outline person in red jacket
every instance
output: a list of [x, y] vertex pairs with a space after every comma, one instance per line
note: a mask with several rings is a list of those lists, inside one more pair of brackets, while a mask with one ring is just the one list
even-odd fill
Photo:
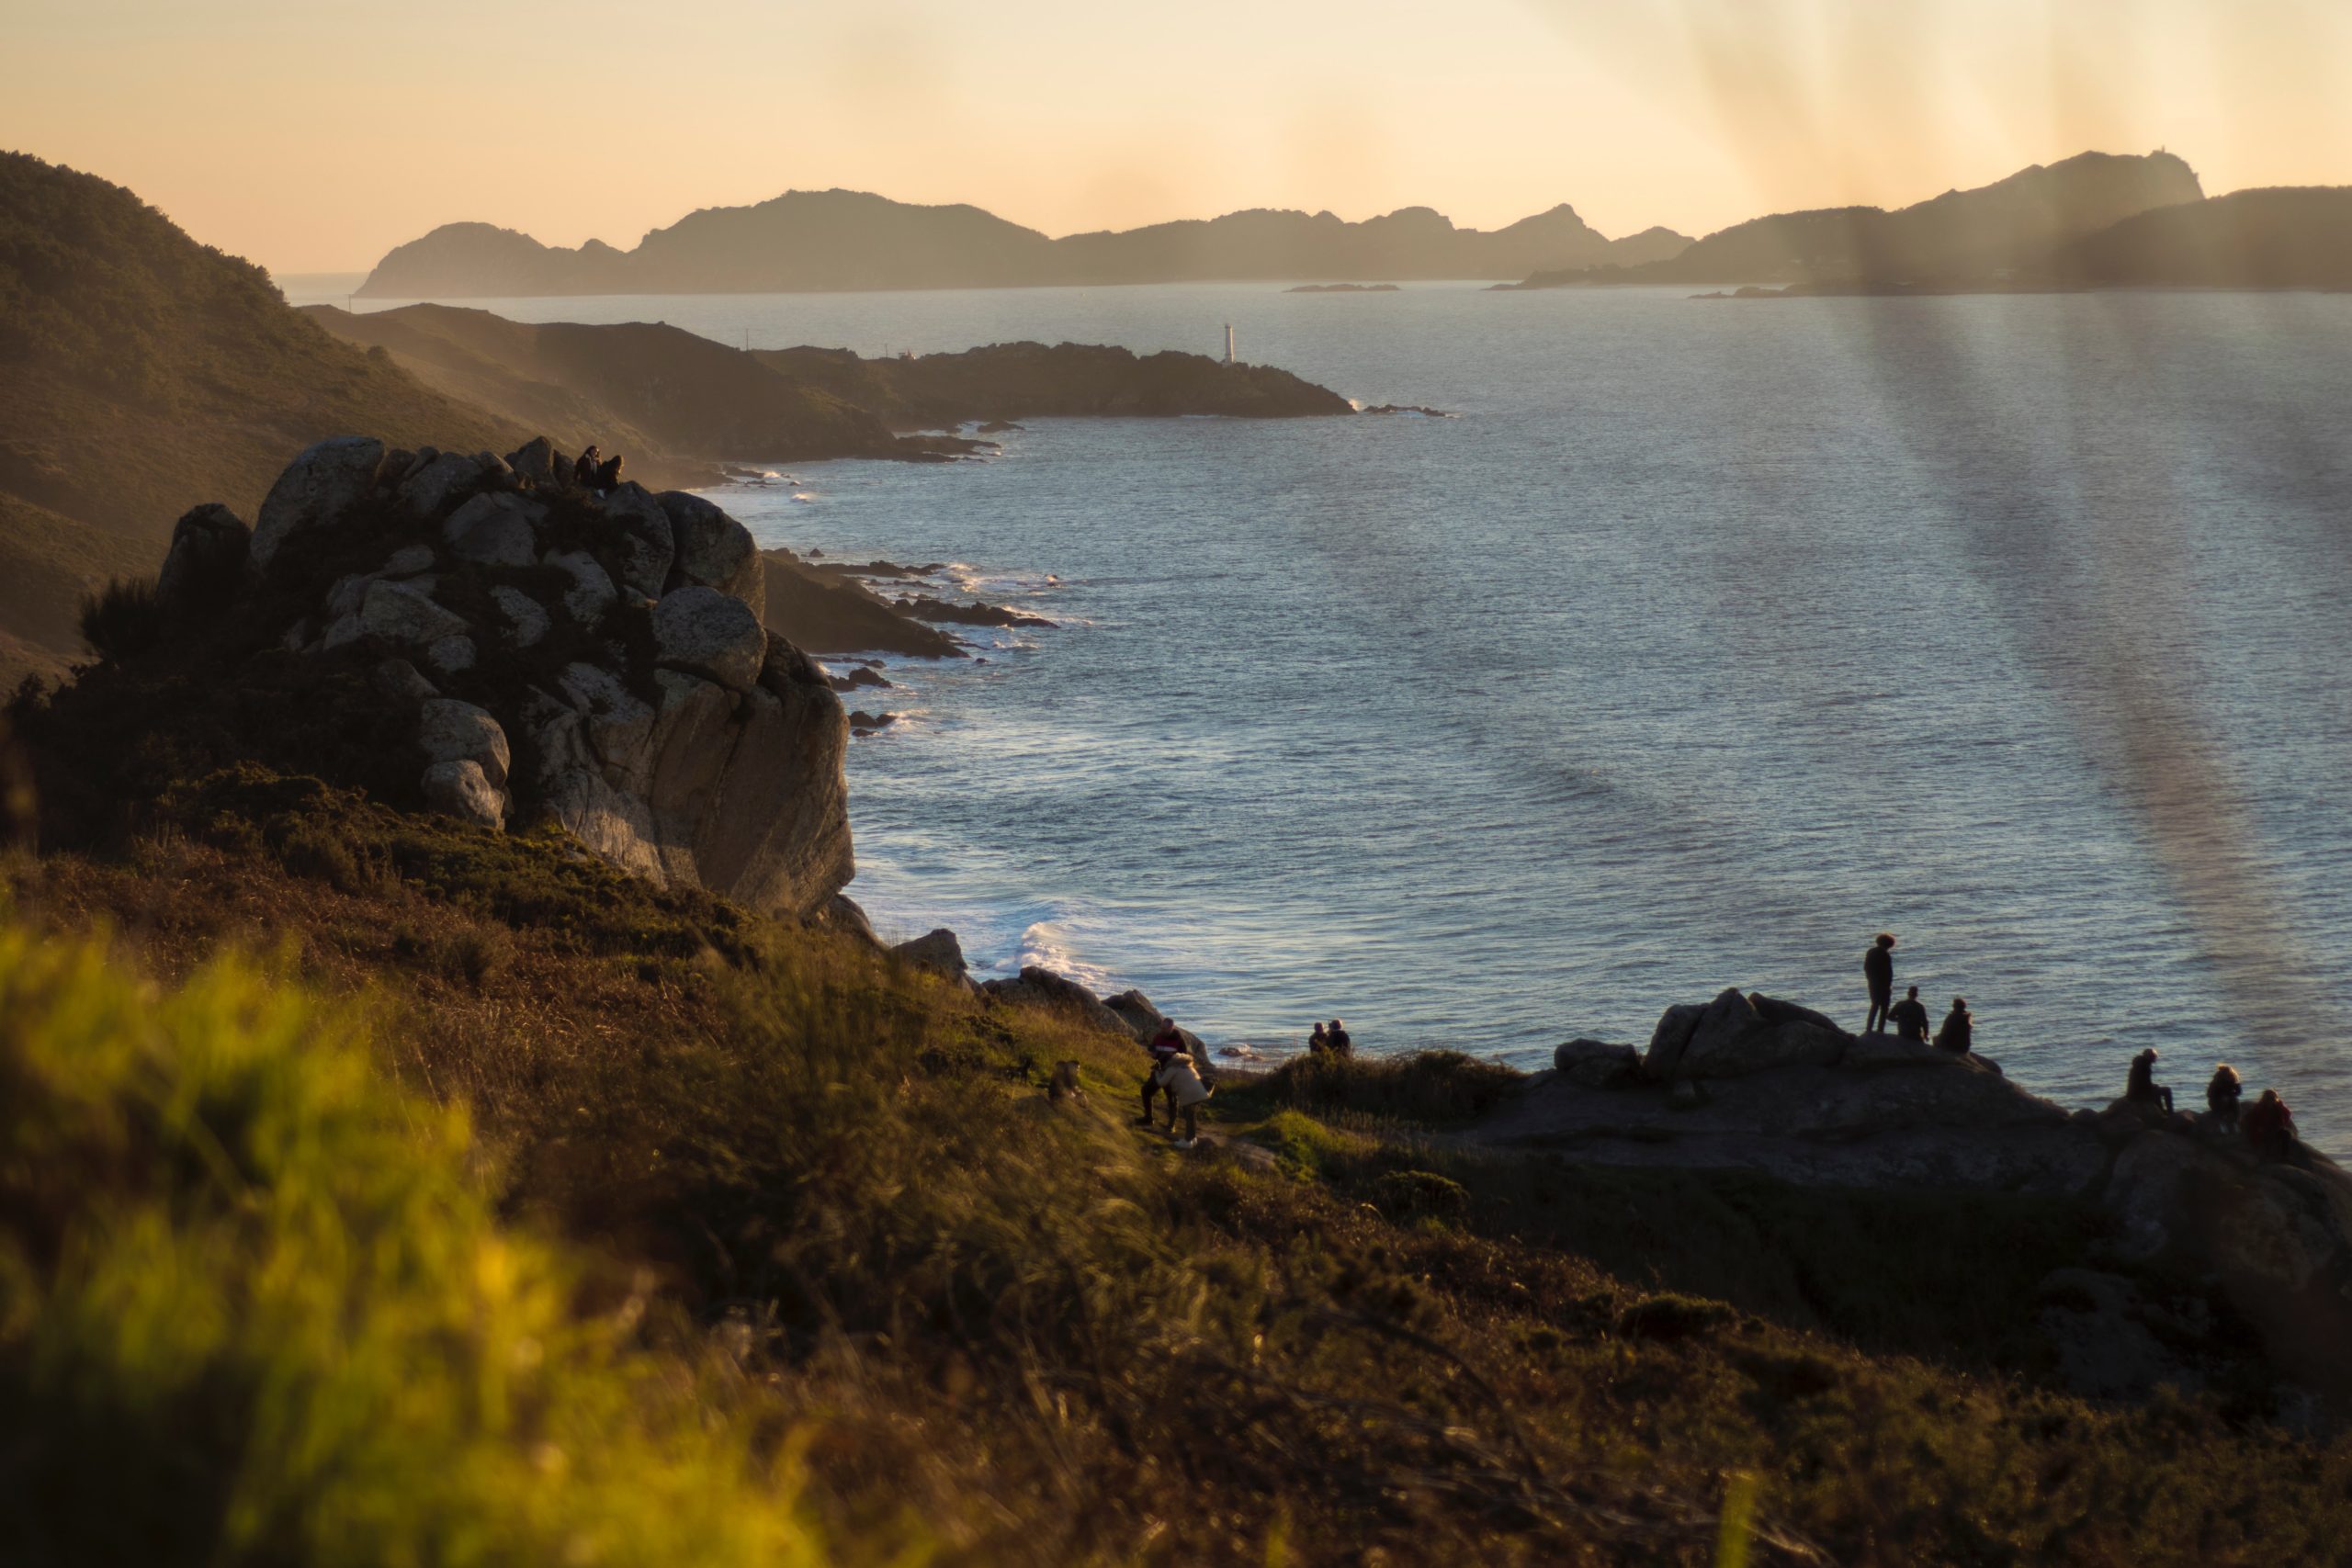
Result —
[[2258, 1157], [2267, 1160], [2285, 1160], [2291, 1155], [2297, 1134], [2290, 1109], [2275, 1089], [2265, 1089], [2255, 1106], [2244, 1112], [2242, 1122], [2245, 1134]]

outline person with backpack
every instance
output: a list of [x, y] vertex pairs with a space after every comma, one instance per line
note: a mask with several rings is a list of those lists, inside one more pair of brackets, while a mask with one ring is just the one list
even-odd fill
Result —
[[1863, 1033], [1882, 1032], [1888, 1022], [1893, 998], [1894, 970], [1892, 953], [1897, 940], [1893, 934], [1881, 932], [1866, 952], [1862, 962], [1870, 1004]]

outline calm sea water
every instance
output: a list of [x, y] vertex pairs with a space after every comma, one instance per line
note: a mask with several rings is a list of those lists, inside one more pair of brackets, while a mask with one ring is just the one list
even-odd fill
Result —
[[2340, 991], [2352, 968], [2352, 297], [2195, 294], [1695, 303], [1672, 291], [1502, 294], [1434, 284], [1378, 296], [1288, 296], [1265, 286], [479, 302], [523, 319], [663, 319], [726, 341], [931, 351], [1025, 337], [1217, 352], [1231, 321], [1243, 352], [1369, 401], [1433, 404], [1457, 419], [1036, 422], [989, 463], [812, 465], [719, 497], [764, 540], [845, 558], [955, 563], [954, 580], [1062, 623], [984, 641], [985, 662], [891, 663], [901, 690], [859, 696], [906, 716], [852, 750], [858, 897], [889, 935], [952, 925], [982, 969], [1044, 961], [1106, 987], [1136, 986], [1212, 1041], [1295, 1049], [1312, 1018], [1340, 1015], [1370, 1050], [1446, 1044], [1532, 1065], [1572, 1035], [1645, 1041], [1661, 1008], [1736, 984], [1804, 1000], [1860, 1024], [1860, 953], [1881, 928], [1899, 933], [1898, 981], [1973, 1003], [1982, 1047], [2027, 1084], [2071, 1101], [2104, 1102], [2143, 1043], [2188, 1104], [2218, 1057], [2285, 1091], [2306, 1131], [2341, 1146], [2352, 1118]]

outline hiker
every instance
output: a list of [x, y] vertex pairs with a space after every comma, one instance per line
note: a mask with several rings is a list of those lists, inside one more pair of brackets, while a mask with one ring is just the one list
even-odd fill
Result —
[[[1204, 1084], [1189, 1054], [1182, 1054], [1172, 1057], [1158, 1075], [1168, 1101], [1170, 1136], [1179, 1149], [1192, 1149], [1198, 1140], [1197, 1109], [1214, 1094], [1214, 1088]], [[1177, 1136], [1176, 1122], [1180, 1111], [1185, 1126], [1182, 1137]]]
[[1897, 1036], [1904, 1041], [1925, 1044], [1928, 1039], [1929, 1014], [1918, 998], [1918, 987], [1908, 987], [1905, 998], [1893, 1006], [1887, 1016], [1894, 1026]]
[[2290, 1111], [2275, 1089], [2265, 1089], [2255, 1105], [2243, 1117], [2244, 1130], [2258, 1158], [2274, 1161], [2287, 1160], [2291, 1155], [2297, 1134]]
[[1973, 1049], [1973, 1021], [1963, 997], [1954, 996], [1951, 1010], [1931, 1043], [1937, 1047], [1962, 1056]]
[[2159, 1054], [2152, 1047], [2143, 1049], [2132, 1058], [2127, 1079], [2126, 1100], [2137, 1103], [2158, 1104], [2167, 1114], [2173, 1111], [2173, 1098], [2169, 1089], [2154, 1082], [2153, 1073]]
[[1351, 1058], [1352, 1054], [1352, 1042], [1341, 1021], [1336, 1018], [1329, 1021], [1326, 1036], [1326, 1048], [1334, 1056], [1340, 1058]]
[[1862, 964], [1869, 993], [1870, 1004], [1863, 1033], [1882, 1032], [1889, 1021], [1893, 993], [1894, 971], [1892, 953], [1897, 940], [1894, 935], [1883, 932], [1876, 937], [1873, 944], [1865, 953]]
[[[1152, 1107], [1153, 1097], [1162, 1087], [1160, 1080], [1162, 1071], [1173, 1056], [1190, 1056], [1181, 1032], [1172, 1020], [1163, 1018], [1159, 1028], [1147, 1046], [1150, 1058], [1150, 1066], [1141, 1089], [1142, 1113], [1138, 1119], [1138, 1125], [1149, 1126], [1154, 1124]], [[1173, 1108], [1171, 1100], [1171, 1122]]]
[[590, 444], [576, 460], [572, 475], [575, 484], [582, 488], [592, 487], [594, 482], [600, 460], [600, 452], [597, 445]]
[[2206, 1090], [2209, 1123], [2221, 1131], [2231, 1134], [2238, 1130], [2242, 1085], [2239, 1075], [2228, 1063], [2218, 1065]]
[[1308, 1048], [1311, 1055], [1321, 1055], [1329, 1049], [1329, 1040], [1324, 1023], [1318, 1020], [1314, 1024], [1308, 1042]]

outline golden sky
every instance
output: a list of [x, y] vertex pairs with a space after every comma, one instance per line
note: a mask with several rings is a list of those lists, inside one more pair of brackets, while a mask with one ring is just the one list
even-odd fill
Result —
[[786, 189], [846, 186], [919, 202], [967, 201], [1054, 234], [1263, 206], [1328, 208], [1351, 219], [1419, 203], [1488, 228], [1566, 200], [1611, 235], [1661, 223], [1697, 234], [1766, 210], [1859, 201], [1900, 204], [2086, 149], [2179, 152], [2216, 193], [2252, 185], [2352, 182], [2352, 4], [2343, 0], [0, 0], [0, 143], [128, 184], [200, 239], [285, 272], [355, 270], [444, 220], [483, 219], [567, 245], [595, 236], [624, 247], [695, 207], [753, 202]]

